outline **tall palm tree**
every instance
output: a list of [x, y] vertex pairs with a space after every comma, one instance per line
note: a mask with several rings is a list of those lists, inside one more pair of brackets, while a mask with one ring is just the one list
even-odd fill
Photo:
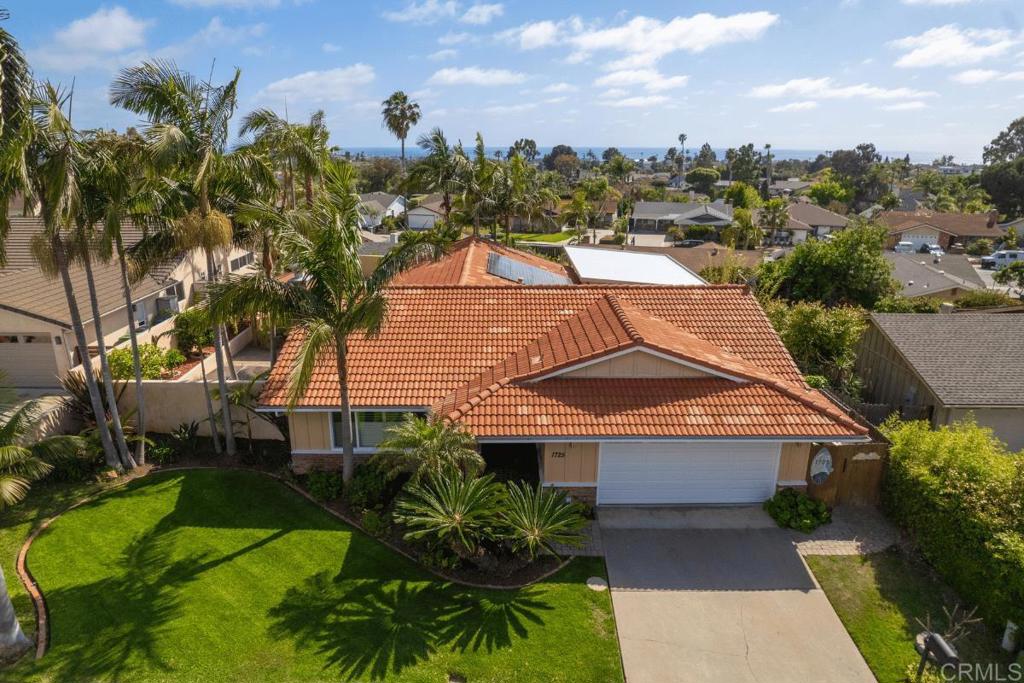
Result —
[[[111, 103], [148, 118], [149, 124], [145, 132], [155, 166], [185, 177], [179, 186], [189, 211], [173, 223], [179, 248], [202, 248], [206, 258], [208, 283], [215, 283], [218, 279], [215, 253], [231, 245], [232, 227], [230, 218], [211, 205], [211, 184], [240, 159], [227, 160], [224, 153], [229, 133], [229, 123], [235, 109], [240, 71], [236, 69], [233, 78], [221, 86], [199, 81], [170, 62], [157, 60], [121, 70], [111, 86]], [[232, 457], [236, 453], [224, 368], [222, 327], [214, 328], [215, 360], [227, 454]]]
[[772, 182], [772, 164], [771, 147], [772, 147], [770, 143], [766, 143], [764, 147], [765, 148], [766, 162], [766, 179], [769, 189]]
[[405, 147], [405, 141], [412, 127], [420, 121], [421, 113], [419, 105], [415, 102], [410, 100], [403, 91], [396, 91], [382, 102], [382, 125], [400, 141], [400, 154], [403, 176], [406, 170]]
[[269, 153], [277, 162], [283, 177], [282, 200], [294, 209], [296, 204], [295, 175], [302, 177], [306, 206], [312, 206], [314, 194], [314, 186], [322, 183], [323, 169], [330, 156], [328, 145], [329, 132], [326, 126], [324, 112], [320, 110], [312, 114], [307, 124], [295, 124], [267, 109], [257, 109], [243, 118], [239, 132], [241, 136], [253, 135], [252, 145]]
[[32, 81], [28, 66], [18, 44], [8, 32], [0, 27], [0, 202], [3, 206], [3, 211], [0, 215], [0, 268], [6, 264], [5, 242], [9, 227], [7, 215], [7, 207], [14, 192], [25, 189], [27, 181], [18, 153], [22, 148], [30, 117], [30, 103], [32, 91]]
[[681, 152], [681, 158], [682, 172], [685, 176], [686, 170], [686, 151], [685, 142], [688, 136], [684, 133], [680, 133], [677, 139], [679, 140]]
[[565, 222], [565, 226], [575, 233], [578, 238], [586, 234], [594, 215], [594, 209], [591, 203], [587, 200], [586, 195], [582, 190], [577, 190], [574, 194], [570, 203], [562, 213], [562, 218]]
[[21, 162], [28, 184], [28, 190], [39, 203], [43, 229], [33, 240], [33, 251], [43, 273], [61, 279], [82, 368], [107, 465], [116, 470], [122, 470], [123, 464], [108, 427], [106, 415], [93, 367], [81, 314], [69, 274], [75, 252], [68, 233], [75, 220], [80, 201], [79, 175], [82, 158], [81, 144], [63, 108], [69, 104], [69, 97], [52, 84], [44, 83], [36, 87], [31, 103], [32, 118], [20, 152]]
[[737, 157], [737, 151], [733, 148], [728, 148], [725, 153], [726, 165], [727, 163], [728, 179], [731, 184], [732, 179], [733, 165]]
[[386, 286], [394, 276], [424, 250], [426, 244], [417, 240], [404, 241], [384, 258], [369, 277], [363, 276], [358, 256], [359, 236], [359, 198], [356, 192], [356, 174], [349, 164], [337, 163], [328, 165], [325, 175], [325, 185], [311, 209], [288, 213], [278, 213], [280, 241], [283, 258], [305, 276], [301, 284], [283, 284], [261, 271], [243, 276], [229, 276], [225, 281], [211, 284], [209, 310], [215, 321], [223, 322], [260, 313], [278, 325], [292, 324], [292, 334], [300, 335], [301, 342], [291, 370], [287, 398], [289, 411], [295, 407], [309, 386], [319, 358], [333, 356], [339, 384], [344, 479], [350, 479], [354, 470], [354, 461], [348, 381], [348, 341], [355, 334], [373, 336], [379, 332], [387, 314]]
[[473, 237], [478, 237], [483, 219], [494, 214], [494, 198], [493, 194], [495, 175], [498, 164], [487, 158], [482, 135], [478, 132], [476, 136], [476, 142], [472, 159], [468, 159], [461, 155], [457, 156], [458, 168], [461, 178], [461, 192], [457, 198], [458, 212], [473, 224]]
[[782, 198], [776, 198], [768, 201], [760, 208], [758, 215], [758, 219], [759, 226], [763, 231], [767, 231], [773, 244], [776, 240], [778, 231], [784, 229], [789, 223], [788, 204], [786, 200]]
[[459, 153], [449, 145], [441, 128], [433, 128], [430, 133], [422, 135], [416, 143], [427, 153], [424, 159], [415, 166], [412, 172], [412, 177], [432, 192], [439, 192], [442, 196], [442, 207], [446, 222], [450, 220], [453, 195], [457, 194], [460, 188], [460, 169], [462, 165]]

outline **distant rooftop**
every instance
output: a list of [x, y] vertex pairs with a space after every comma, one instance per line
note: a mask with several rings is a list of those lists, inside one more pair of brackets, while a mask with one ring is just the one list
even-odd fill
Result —
[[565, 246], [565, 251], [573, 268], [581, 281], [586, 282], [651, 284], [658, 285], [701, 285], [707, 283], [695, 273], [665, 254], [649, 253], [591, 247]]

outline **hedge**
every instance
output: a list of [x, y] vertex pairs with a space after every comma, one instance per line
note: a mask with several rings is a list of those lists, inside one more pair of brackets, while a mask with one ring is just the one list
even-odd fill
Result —
[[893, 419], [881, 428], [892, 443], [889, 462], [883, 486], [883, 502], [890, 517], [910, 533], [927, 559], [969, 606], [977, 605], [982, 616], [997, 628], [1008, 618], [1019, 624], [1024, 623], [1024, 452], [1012, 453], [989, 430], [969, 420], [932, 430], [926, 421], [902, 422]]

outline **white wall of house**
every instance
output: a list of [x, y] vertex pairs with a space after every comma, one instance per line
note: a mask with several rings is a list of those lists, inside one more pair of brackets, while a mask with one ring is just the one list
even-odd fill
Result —
[[431, 210], [422, 207], [418, 207], [408, 211], [408, 228], [415, 230], [427, 230], [433, 227], [443, 216]]
[[1010, 407], [1008, 408], [978, 408], [974, 409], [956, 408], [948, 408], [941, 411], [945, 413], [939, 424], [949, 424], [967, 419], [970, 415], [979, 425], [991, 428], [996, 437], [1005, 442], [1010, 450], [1016, 451], [1024, 449], [1024, 407]]

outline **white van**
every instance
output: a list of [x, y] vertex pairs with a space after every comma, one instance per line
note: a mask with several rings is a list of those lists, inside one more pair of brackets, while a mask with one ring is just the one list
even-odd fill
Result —
[[895, 244], [894, 251], [898, 253], [913, 253], [916, 251], [913, 242], [906, 241], [902, 241]]
[[989, 269], [1000, 270], [1013, 263], [1020, 261], [1024, 261], [1024, 251], [1016, 250], [999, 250], [990, 255], [982, 257], [981, 266], [985, 269]]

